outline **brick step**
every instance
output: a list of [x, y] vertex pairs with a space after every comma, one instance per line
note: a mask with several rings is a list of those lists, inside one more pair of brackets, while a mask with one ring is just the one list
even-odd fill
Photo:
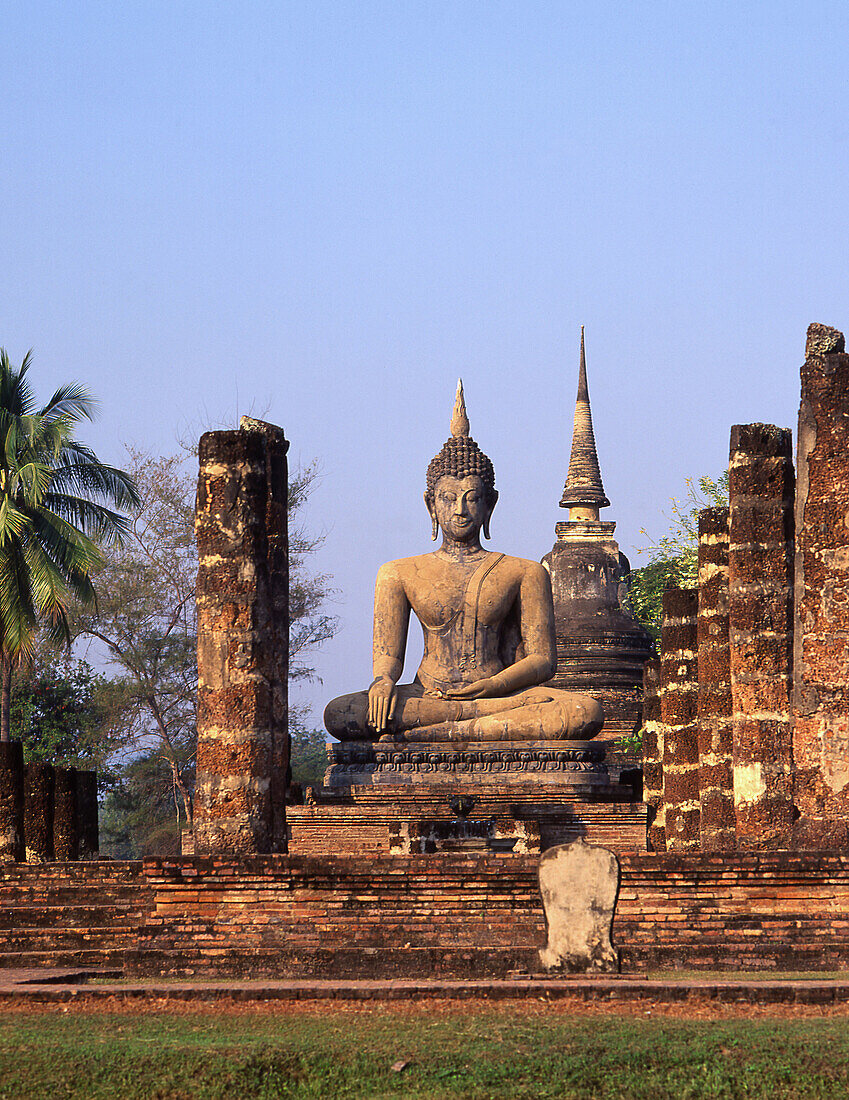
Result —
[[0, 954], [0, 970], [37, 969], [53, 969], [104, 968], [108, 970], [123, 970], [128, 952], [124, 949], [104, 949], [87, 948], [75, 950], [49, 951], [39, 950], [25, 950]]
[[147, 911], [129, 905], [111, 906], [81, 904], [64, 906], [48, 905], [5, 906], [0, 911], [0, 931], [62, 927], [71, 929], [80, 928], [111, 928], [117, 925], [137, 927], [148, 915]]
[[63, 950], [72, 950], [89, 947], [97, 949], [122, 949], [130, 944], [135, 945], [137, 938], [137, 925], [124, 925], [106, 929], [102, 927], [71, 929], [60, 926], [54, 929], [36, 928], [18, 928], [4, 932], [0, 954], [22, 950], [32, 951]]
[[642, 970], [652, 968], [693, 969], [719, 969], [812, 970], [831, 970], [849, 968], [849, 940], [824, 939], [814, 942], [796, 944], [773, 938], [763, 938], [756, 941], [750, 940], [720, 939], [693, 945], [670, 944], [636, 945], [630, 942], [620, 949], [623, 970]]
[[0, 906], [26, 905], [99, 904], [105, 905], [136, 904], [152, 894], [144, 887], [133, 884], [116, 885], [111, 887], [104, 887], [98, 884], [90, 886], [78, 885], [46, 886], [42, 884], [40, 887], [32, 886], [8, 888], [0, 887]]
[[0, 864], [0, 889], [16, 886], [21, 887], [35, 884], [42, 889], [49, 888], [51, 884], [62, 885], [107, 886], [112, 885], [140, 884], [146, 881], [141, 870], [133, 865], [108, 865], [108, 870], [101, 870], [105, 865], [89, 862], [76, 864]]
[[512, 973], [538, 973], [541, 969], [537, 948], [525, 945], [501, 948], [419, 948], [405, 949], [351, 948], [300, 950], [296, 949], [244, 949], [212, 948], [206, 951], [144, 949], [127, 953], [125, 971], [128, 976], [265, 978], [314, 977], [318, 978], [427, 977], [448, 977], [465, 978], [506, 976]]

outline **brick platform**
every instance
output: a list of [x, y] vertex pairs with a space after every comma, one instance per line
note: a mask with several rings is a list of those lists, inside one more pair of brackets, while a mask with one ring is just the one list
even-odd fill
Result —
[[[0, 868], [0, 968], [108, 966], [128, 974], [204, 977], [229, 976], [260, 978], [504, 977], [515, 971], [538, 972], [537, 950], [545, 941], [544, 917], [537, 886], [535, 857], [446, 855], [367, 859], [316, 859], [285, 857], [153, 859], [134, 863], [11, 865]], [[849, 857], [835, 853], [623, 854], [622, 881], [613, 935], [626, 972], [655, 967], [728, 969], [829, 970], [849, 967]]]

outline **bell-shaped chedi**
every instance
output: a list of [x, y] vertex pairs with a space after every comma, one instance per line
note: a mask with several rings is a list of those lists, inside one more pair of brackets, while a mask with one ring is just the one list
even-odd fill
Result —
[[556, 523], [556, 544], [542, 560], [551, 577], [554, 601], [557, 656], [557, 668], [551, 686], [587, 693], [602, 702], [605, 716], [604, 734], [608, 736], [639, 728], [642, 716], [642, 668], [652, 654], [650, 637], [628, 608], [626, 579], [631, 567], [613, 537], [616, 523], [599, 519], [599, 509], [609, 506], [601, 478], [591, 414], [582, 327], [578, 389], [570, 463], [560, 506], [569, 509], [569, 521]]

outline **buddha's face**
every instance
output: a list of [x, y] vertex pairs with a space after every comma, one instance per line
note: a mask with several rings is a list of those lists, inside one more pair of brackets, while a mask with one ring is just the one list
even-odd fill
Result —
[[476, 475], [470, 475], [461, 479], [446, 475], [439, 479], [434, 490], [433, 508], [429, 508], [431, 515], [447, 537], [460, 542], [472, 541], [477, 539], [482, 526], [486, 529], [495, 501], [488, 500], [482, 479]]

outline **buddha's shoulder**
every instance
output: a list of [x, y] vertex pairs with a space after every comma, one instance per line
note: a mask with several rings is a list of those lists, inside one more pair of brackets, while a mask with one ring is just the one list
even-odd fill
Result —
[[433, 554], [422, 554], [409, 557], [391, 560], [381, 565], [378, 571], [378, 579], [389, 580], [394, 578], [402, 579], [418, 572], [427, 567], [433, 560]]
[[548, 573], [540, 563], [534, 560], [504, 555], [499, 567], [510, 571], [514, 574], [531, 580], [543, 583], [548, 579]]

